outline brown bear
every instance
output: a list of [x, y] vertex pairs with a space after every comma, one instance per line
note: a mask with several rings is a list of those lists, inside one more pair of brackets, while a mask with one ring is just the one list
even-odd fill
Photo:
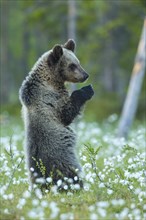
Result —
[[25, 127], [25, 146], [27, 163], [30, 175], [31, 184], [39, 182], [38, 180], [41, 179], [41, 184], [46, 187], [48, 185], [47, 181], [48, 177], [52, 177], [52, 184], [59, 184], [62, 188], [66, 184], [74, 185], [78, 184], [82, 187], [82, 181], [80, 177], [81, 168], [77, 158], [75, 150], [76, 140], [75, 134], [69, 126], [77, 115], [78, 115], [84, 103], [92, 97], [94, 93], [91, 85], [87, 86], [75, 91], [70, 95], [65, 86], [65, 82], [74, 82], [72, 83], [84, 82], [89, 76], [81, 66], [79, 61], [74, 53], [75, 43], [73, 40], [69, 40], [63, 45], [55, 45], [52, 50], [50, 50], [42, 55], [35, 64], [29, 74], [23, 82], [19, 92], [19, 96], [23, 107], [23, 115]]

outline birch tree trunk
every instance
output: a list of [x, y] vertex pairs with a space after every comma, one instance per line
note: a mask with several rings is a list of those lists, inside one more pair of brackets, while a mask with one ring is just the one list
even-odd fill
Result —
[[144, 24], [140, 40], [138, 47], [137, 54], [135, 60], [134, 68], [133, 69], [131, 78], [129, 86], [127, 95], [123, 108], [121, 116], [119, 123], [118, 132], [118, 136], [127, 138], [130, 127], [132, 125], [133, 119], [134, 119], [138, 104], [138, 100], [140, 93], [141, 88], [144, 77], [145, 70], [146, 54], [146, 19], [145, 17]]

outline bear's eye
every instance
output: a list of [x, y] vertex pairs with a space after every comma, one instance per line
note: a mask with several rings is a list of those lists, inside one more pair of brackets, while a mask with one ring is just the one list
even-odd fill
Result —
[[69, 68], [72, 72], [73, 71], [78, 67], [73, 63], [69, 65]]

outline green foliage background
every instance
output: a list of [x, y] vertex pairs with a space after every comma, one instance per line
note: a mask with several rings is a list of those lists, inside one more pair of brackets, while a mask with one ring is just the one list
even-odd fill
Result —
[[[76, 0], [76, 15], [75, 22], [76, 28], [75, 33], [77, 46], [76, 53], [80, 60], [82, 65], [90, 73], [90, 78], [86, 84], [92, 83], [95, 91], [95, 95], [92, 101], [89, 103], [86, 111], [87, 119], [94, 120], [99, 120], [113, 113], [120, 113], [124, 100], [133, 66], [136, 52], [141, 33], [145, 11], [145, 5], [144, 0], [130, 0], [126, 1], [120, 0]], [[62, 44], [68, 39], [68, 0], [51, 0], [47, 1], [31, 0], [24, 1], [10, 0], [1, 0], [1, 16], [5, 22], [1, 22], [1, 100], [4, 105], [4, 110], [10, 104], [14, 106], [18, 102], [18, 91], [23, 79], [28, 73], [33, 65], [41, 54], [50, 49], [57, 43]], [[144, 113], [144, 95], [144, 84], [140, 99], [138, 112], [137, 116], [142, 116]], [[76, 87], [84, 86], [80, 84]]]

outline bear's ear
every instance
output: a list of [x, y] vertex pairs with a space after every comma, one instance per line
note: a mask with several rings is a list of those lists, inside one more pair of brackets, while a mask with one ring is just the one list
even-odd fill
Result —
[[73, 53], [75, 49], [76, 44], [75, 46], [75, 41], [73, 39], [69, 39], [64, 45], [64, 49], [65, 48], [72, 51]]
[[59, 45], [55, 45], [52, 50], [52, 51], [49, 55], [47, 59], [48, 65], [51, 66], [55, 65], [59, 60], [63, 54], [63, 50], [61, 46]]
[[53, 55], [55, 60], [58, 61], [61, 57], [63, 54], [63, 50], [61, 46], [59, 45], [55, 45], [53, 49]]

